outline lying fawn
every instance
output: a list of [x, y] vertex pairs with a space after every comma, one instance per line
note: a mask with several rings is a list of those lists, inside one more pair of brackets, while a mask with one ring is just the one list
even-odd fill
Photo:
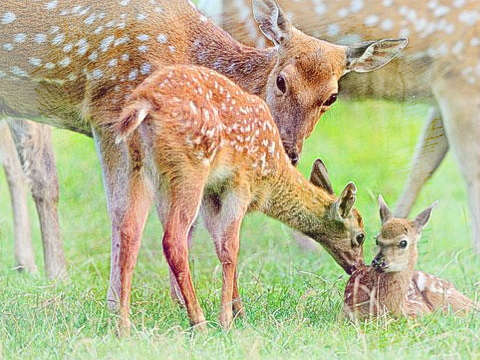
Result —
[[[259, 98], [245, 92], [230, 80], [210, 69], [184, 65], [164, 68], [151, 75], [132, 93], [120, 118], [109, 124], [117, 134], [117, 142], [126, 141], [136, 146], [130, 166], [145, 169], [162, 207], [160, 214], [164, 226], [163, 248], [168, 263], [179, 285], [191, 323], [203, 327], [205, 319], [196, 297], [188, 265], [188, 234], [201, 208], [206, 225], [214, 240], [218, 257], [223, 267], [222, 305], [219, 323], [228, 329], [233, 319], [232, 307], [237, 303], [236, 271], [240, 225], [247, 211], [260, 211], [310, 236], [324, 246], [337, 262], [349, 272], [362, 264], [362, 244], [364, 237], [362, 218], [354, 207], [356, 190], [354, 183], [347, 184], [338, 200], [334, 195], [323, 163], [317, 160], [312, 173], [312, 182], [307, 181], [291, 163], [284, 151], [278, 130], [266, 104]], [[122, 323], [128, 326], [129, 295], [134, 262], [125, 263], [127, 269], [120, 300]], [[135, 245], [127, 242], [125, 252], [130, 253]]]
[[[243, 89], [265, 99], [271, 110], [285, 148], [293, 162], [297, 162], [303, 142], [310, 133], [319, 118], [336, 101], [339, 79], [349, 72], [366, 72], [376, 70], [398, 56], [407, 43], [406, 39], [377, 41], [356, 46], [340, 46], [312, 38], [297, 30], [274, 0], [253, 0], [253, 11], [258, 25], [275, 46], [267, 49], [257, 49], [242, 45], [200, 13], [187, 0], [78, 0], [73, 3], [68, 0], [43, 0], [24, 3], [13, 0], [4, 0], [0, 6], [0, 29], [2, 36], [0, 51], [0, 114], [43, 122], [89, 135], [94, 137], [102, 167], [112, 228], [112, 247], [110, 283], [107, 299], [110, 307], [116, 309], [125, 279], [125, 263], [135, 262], [145, 222], [151, 203], [148, 189], [137, 167], [128, 167], [129, 155], [136, 152], [125, 143], [115, 144], [113, 133], [97, 124], [114, 121], [122, 111], [126, 96], [150, 74], [166, 64], [197, 64], [214, 69], [238, 83]], [[122, 252], [131, 241], [138, 245], [128, 253]]]
[[414, 270], [417, 262], [417, 243], [421, 236], [422, 230], [429, 220], [434, 204], [422, 212], [412, 221], [393, 217], [391, 212], [380, 195], [379, 203], [382, 226], [381, 232], [377, 237], [377, 243], [379, 250], [370, 267], [363, 267], [354, 272], [345, 289], [344, 310], [347, 315], [354, 319], [359, 319], [374, 315], [378, 316], [388, 313], [394, 316], [403, 316], [414, 317], [439, 310], [446, 311], [450, 309], [455, 313], [465, 313], [477, 307], [472, 301], [456, 290], [450, 282], [429, 274]]
[[[392, 98], [401, 101], [425, 101], [433, 107], [428, 116], [412, 162], [411, 171], [394, 212], [396, 216], [407, 217], [423, 185], [439, 167], [449, 149], [453, 150], [467, 187], [472, 222], [472, 234], [476, 250], [480, 253], [480, 171], [480, 111], [480, 0], [431, 0], [427, 1], [407, 0], [388, 0], [378, 1], [348, 0], [325, 1], [313, 0], [279, 0], [280, 4], [302, 31], [325, 40], [345, 44], [382, 37], [408, 36], [410, 43], [403, 56], [392, 65], [365, 76], [347, 75], [341, 82], [342, 93], [357, 97]], [[265, 45], [264, 38], [258, 30], [249, 10], [249, 0], [223, 0], [224, 18], [224, 28], [243, 43]]]

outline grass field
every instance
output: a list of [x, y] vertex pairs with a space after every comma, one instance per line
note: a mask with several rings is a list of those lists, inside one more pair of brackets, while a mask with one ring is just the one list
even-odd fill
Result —
[[[287, 227], [260, 214], [251, 214], [244, 222], [239, 266], [241, 294], [246, 306], [247, 317], [237, 321], [231, 332], [223, 332], [216, 323], [220, 300], [221, 270], [210, 240], [203, 228], [196, 232], [191, 261], [197, 292], [210, 324], [210, 331], [204, 335], [190, 332], [185, 312], [173, 305], [169, 297], [167, 268], [161, 249], [162, 229], [153, 213], [148, 223], [134, 279], [132, 306], [133, 335], [126, 340], [115, 337], [115, 316], [107, 311], [104, 301], [108, 285], [110, 232], [99, 166], [91, 139], [56, 129], [54, 137], [61, 185], [60, 216], [69, 268], [70, 281], [57, 285], [49, 283], [41, 276], [36, 277], [14, 272], [11, 212], [5, 180], [0, 174], [0, 355], [7, 359], [98, 359], [180, 359], [241, 359], [343, 358], [354, 359], [415, 358], [457, 359], [480, 358], [480, 318], [478, 314], [463, 318], [435, 314], [418, 320], [401, 320], [383, 319], [356, 327], [337, 318], [342, 306], [343, 290], [347, 277], [324, 251], [306, 252], [296, 246]], [[320, 156], [326, 163], [335, 188], [339, 192], [350, 179], [358, 185], [358, 207], [364, 217], [367, 233], [366, 260], [371, 261], [374, 237], [379, 227], [376, 204], [377, 193], [382, 193], [393, 207], [408, 172], [409, 162], [427, 110], [426, 106], [406, 106], [383, 102], [340, 102], [321, 121], [307, 143], [300, 167], [306, 176], [314, 159]], [[420, 269], [448, 278], [471, 297], [479, 296], [479, 260], [472, 253], [465, 189], [451, 154], [423, 191], [415, 210], [419, 211], [435, 200], [440, 202], [420, 244]], [[32, 204], [30, 204], [38, 265], [42, 264], [40, 237]]]

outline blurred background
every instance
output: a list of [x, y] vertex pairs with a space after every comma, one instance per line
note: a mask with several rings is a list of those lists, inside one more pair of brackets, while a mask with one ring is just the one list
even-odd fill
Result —
[[[287, 227], [260, 214], [249, 214], [242, 228], [239, 267], [239, 284], [248, 314], [246, 320], [238, 322], [235, 330], [226, 335], [219, 331], [193, 340], [180, 330], [189, 324], [183, 311], [170, 302], [168, 273], [161, 246], [162, 230], [155, 213], [151, 214], [144, 236], [133, 284], [133, 321], [138, 327], [133, 339], [122, 343], [112, 335], [114, 318], [104, 307], [110, 263], [110, 224], [107, 214], [100, 168], [92, 140], [84, 136], [56, 129], [53, 137], [60, 182], [60, 220], [69, 267], [70, 281], [55, 287], [42, 278], [14, 272], [12, 219], [7, 183], [0, 172], [0, 337], [7, 357], [44, 358], [137, 358], [185, 356], [191, 358], [212, 357], [216, 358], [273, 357], [279, 358], [332, 356], [343, 357], [349, 354], [355, 358], [381, 358], [385, 355], [419, 358], [461, 358], [478, 356], [478, 337], [480, 326], [478, 315], [467, 319], [432, 317], [413, 323], [377, 323], [358, 329], [336, 321], [342, 305], [343, 288], [348, 277], [320, 247], [307, 250], [300, 248]], [[298, 169], [307, 177], [314, 159], [321, 158], [327, 166], [335, 191], [340, 191], [347, 182], [354, 181], [358, 188], [357, 206], [364, 218], [367, 235], [365, 245], [366, 261], [370, 262], [374, 251], [374, 238], [380, 227], [376, 197], [381, 193], [392, 208], [400, 195], [411, 167], [411, 159], [433, 102], [429, 90], [409, 92], [406, 86], [400, 96], [383, 91], [384, 97], [373, 93], [381, 72], [358, 85], [364, 90], [361, 98], [352, 95], [359, 89], [355, 80], [342, 84], [343, 96], [323, 117], [306, 143]], [[421, 192], [413, 210], [413, 215], [435, 201], [439, 203], [419, 245], [420, 253], [418, 268], [450, 280], [463, 292], [474, 298], [479, 294], [479, 260], [472, 250], [471, 222], [464, 182], [454, 157], [450, 152]], [[221, 270], [212, 243], [201, 225], [196, 232], [191, 261], [197, 292], [209, 320], [215, 321], [221, 290]], [[220, 15], [237, 5], [231, 0], [226, 5], [206, 0], [200, 2], [218, 23], [237, 31], [248, 42], [260, 34], [241, 30], [250, 24], [248, 11], [238, 20]], [[37, 265], [43, 269], [40, 235], [34, 205], [29, 203]], [[329, 28], [328, 17], [321, 17], [320, 25], [310, 32], [316, 36], [327, 34], [332, 39], [344, 28]], [[300, 6], [298, 1], [281, 1], [291, 7], [289, 14], [308, 31], [311, 24], [303, 11], [295, 18], [292, 8]], [[387, 77], [392, 84], [404, 83], [417, 75], [399, 73], [404, 68], [391, 64], [396, 73]], [[417, 63], [422, 72], [431, 72], [434, 65], [423, 61]], [[310, 12], [320, 16], [322, 0], [315, 5]], [[364, 6], [378, 6], [383, 1], [363, 1]], [[259, 39], [257, 45], [262, 46], [266, 43]]]

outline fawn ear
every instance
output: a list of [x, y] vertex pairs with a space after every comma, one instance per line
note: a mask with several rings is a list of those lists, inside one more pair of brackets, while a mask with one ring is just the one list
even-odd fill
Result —
[[135, 102], [133, 105], [127, 107], [122, 113], [119, 120], [115, 125], [115, 129], [117, 134], [116, 143], [118, 144], [126, 139], [131, 133], [137, 129], [139, 125], [143, 122], [148, 115], [151, 109], [151, 104], [145, 101]]
[[423, 229], [430, 219], [431, 213], [433, 209], [438, 204], [438, 200], [430, 206], [419, 214], [417, 216], [414, 220], [413, 223], [415, 227], [419, 232]]
[[339, 198], [335, 203], [336, 216], [340, 220], [346, 219], [349, 215], [355, 203], [356, 199], [356, 195], [357, 189], [354, 183], [350, 181], [346, 186]]
[[321, 159], [318, 159], [314, 162], [310, 178], [311, 183], [318, 187], [322, 188], [330, 194], [334, 194], [333, 188], [328, 175], [328, 172], [325, 165]]
[[383, 196], [381, 195], [379, 195], [378, 200], [379, 208], [379, 212], [382, 225], [386, 223], [388, 221], [393, 218], [393, 215], [391, 211], [385, 202]]
[[347, 72], [352, 71], [362, 73], [374, 71], [384, 66], [400, 55], [401, 51], [408, 45], [408, 39], [385, 39], [383, 40], [367, 42], [350, 46], [347, 49]]
[[290, 37], [290, 23], [286, 16], [275, 0], [253, 0], [252, 2], [254, 18], [263, 34], [277, 46], [282, 45], [288, 41]]

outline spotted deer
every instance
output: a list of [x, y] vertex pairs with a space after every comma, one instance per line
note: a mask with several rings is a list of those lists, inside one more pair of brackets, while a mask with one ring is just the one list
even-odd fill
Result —
[[[203, 214], [207, 228], [213, 238], [218, 256], [223, 268], [222, 306], [220, 324], [227, 329], [233, 319], [232, 304], [241, 312], [236, 277], [240, 226], [245, 214], [250, 211], [260, 211], [310, 236], [322, 245], [348, 273], [362, 264], [362, 245], [364, 238], [362, 218], [354, 206], [357, 190], [353, 182], [347, 185], [338, 199], [327, 185], [327, 173], [321, 161], [316, 162], [310, 182], [303, 177], [291, 163], [284, 150], [278, 129], [266, 103], [257, 96], [249, 94], [225, 77], [210, 69], [187, 65], [163, 67], [151, 75], [131, 94], [120, 117], [104, 125], [114, 129], [117, 143], [126, 141], [134, 154], [130, 159], [131, 167], [144, 168], [155, 198], [161, 204], [159, 214], [164, 227], [163, 250], [181, 291], [192, 325], [200, 326], [206, 322], [195, 295], [188, 264], [188, 235], [199, 212]], [[128, 306], [134, 258], [126, 266], [120, 301], [122, 320], [128, 324]], [[136, 253], [134, 242], [124, 244], [127, 253]]]
[[377, 239], [378, 251], [370, 267], [362, 267], [355, 271], [348, 283], [345, 290], [345, 302], [344, 311], [349, 318], [358, 320], [373, 316], [379, 316], [389, 314], [398, 317], [403, 316], [414, 317], [440, 310], [446, 312], [450, 310], [457, 314], [464, 314], [475, 309], [480, 309], [474, 302], [462, 294], [448, 281], [415, 269], [417, 262], [418, 253], [417, 246], [420, 239], [422, 230], [429, 220], [434, 204], [422, 212], [412, 221], [401, 218], [395, 218], [381, 196], [379, 200], [380, 215], [382, 227]]
[[31, 236], [30, 223], [27, 204], [27, 192], [31, 193], [37, 210], [41, 232], [45, 267], [45, 273], [48, 279], [61, 279], [67, 276], [66, 264], [61, 238], [57, 208], [58, 202], [58, 181], [51, 139], [50, 129], [45, 125], [24, 121], [0, 121], [0, 162], [3, 166], [9, 187], [14, 219], [15, 253], [16, 268], [34, 273], [38, 271], [35, 260]]
[[[183, 0], [168, 1], [164, 0], [110, 0], [101, 2], [54, 0], [23, 3], [7, 0], [0, 7], [0, 26], [3, 37], [0, 49], [0, 110], [6, 116], [30, 119], [93, 136], [102, 166], [112, 227], [112, 248], [110, 285], [107, 298], [110, 306], [116, 308], [125, 283], [125, 266], [136, 258], [150, 202], [142, 168], [128, 166], [128, 159], [137, 154], [125, 143], [115, 143], [111, 130], [98, 125], [119, 117], [129, 93], [155, 70], [169, 64], [194, 64], [212, 68], [233, 80], [248, 92], [262, 97], [270, 107], [284, 146], [292, 161], [296, 162], [303, 143], [321, 114], [331, 107], [337, 96], [339, 79], [348, 72], [366, 72], [378, 69], [397, 56], [406, 45], [406, 40], [382, 40], [357, 46], [341, 46], [318, 40], [304, 34], [291, 25], [281, 8], [272, 0], [254, 0], [253, 7], [257, 23], [276, 46], [264, 50], [241, 45], [194, 8], [193, 4]], [[126, 253], [125, 245], [135, 243]]]
[[[480, 145], [477, 140], [480, 136], [480, 0], [474, 0], [384, 0], [380, 1], [346, 0], [331, 1], [317, 0], [280, 0], [279, 2], [293, 22], [302, 30], [316, 37], [345, 44], [378, 37], [409, 37], [410, 43], [403, 56], [393, 64], [367, 76], [348, 75], [341, 82], [342, 93], [355, 97], [370, 97], [412, 101], [427, 101], [432, 107], [416, 149], [408, 179], [395, 209], [395, 215], [402, 217], [407, 216], [423, 185], [436, 170], [451, 146], [467, 186], [473, 238], [476, 251], [480, 252]], [[223, 27], [242, 42], [265, 46], [265, 39], [254, 25], [254, 18], [251, 14], [248, 0], [223, 0], [224, 19]]]

